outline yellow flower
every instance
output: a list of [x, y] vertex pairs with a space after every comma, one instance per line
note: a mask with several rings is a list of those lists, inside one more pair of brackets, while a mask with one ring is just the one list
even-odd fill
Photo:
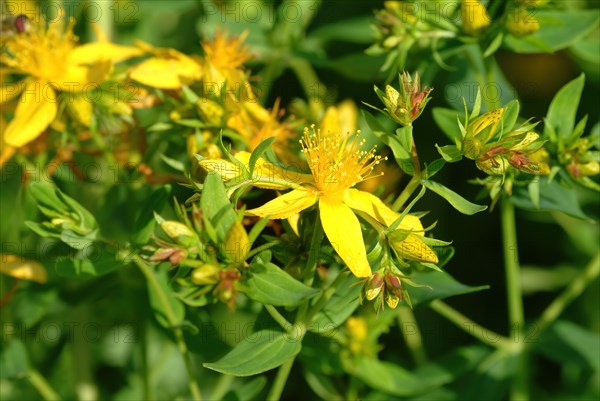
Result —
[[461, 13], [463, 24], [463, 30], [467, 35], [478, 36], [491, 24], [491, 20], [484, 5], [480, 1], [474, 0], [463, 0], [461, 7]]
[[217, 30], [213, 38], [209, 41], [203, 42], [202, 45], [205, 55], [206, 81], [221, 84], [226, 81], [228, 82], [228, 87], [232, 89], [236, 85], [242, 84], [246, 79], [243, 68], [243, 64], [251, 58], [249, 50], [244, 44], [246, 38], [248, 34], [247, 30], [238, 36], [230, 37], [227, 32]]
[[336, 106], [329, 106], [326, 110], [317, 127], [324, 133], [330, 132], [335, 133], [339, 133], [342, 135], [347, 135], [357, 130], [357, 123], [358, 113], [356, 105], [352, 100], [346, 100], [341, 102]]
[[[3, 140], [10, 147], [19, 148], [37, 138], [55, 119], [58, 113], [59, 91], [67, 92], [69, 100], [81, 96], [82, 91], [94, 88], [107, 79], [112, 70], [113, 62], [117, 62], [134, 55], [128, 48], [99, 42], [77, 47], [77, 39], [73, 32], [74, 20], [70, 20], [67, 25], [62, 19], [56, 19], [47, 23], [41, 18], [38, 24], [32, 23], [28, 31], [13, 35], [5, 44], [4, 50], [0, 56], [2, 84], [0, 88], [0, 105], [20, 95], [13, 117], [4, 133]], [[19, 82], [5, 85], [4, 77], [9, 74], [19, 74], [27, 76]], [[89, 104], [83, 105], [79, 102], [82, 109], [78, 114], [82, 116], [89, 115]]]
[[506, 29], [512, 34], [516, 36], [525, 36], [537, 32], [540, 28], [540, 24], [537, 18], [535, 18], [524, 6], [514, 7], [508, 15], [506, 22]]
[[33, 281], [41, 283], [45, 283], [47, 280], [47, 273], [44, 267], [38, 262], [22, 258], [22, 257], [10, 254], [0, 254], [0, 271], [1, 273], [15, 278]]
[[248, 148], [251, 152], [264, 140], [271, 137], [276, 138], [273, 148], [277, 155], [282, 159], [287, 155], [283, 151], [287, 146], [294, 133], [288, 124], [279, 120], [282, 113], [279, 107], [279, 100], [276, 100], [272, 110], [270, 111], [266, 109], [257, 102], [242, 101], [237, 111], [230, 115], [227, 121], [227, 126], [235, 130], [242, 135], [248, 144]]
[[[247, 214], [274, 219], [285, 219], [318, 203], [321, 222], [325, 233], [335, 250], [356, 277], [368, 277], [372, 274], [367, 258], [360, 223], [353, 210], [365, 213], [385, 226], [390, 226], [400, 215], [389, 208], [376, 196], [353, 188], [356, 184], [369, 178], [375, 166], [380, 163], [381, 157], [376, 155], [374, 147], [368, 151], [360, 150], [365, 141], [359, 142], [357, 137], [345, 136], [343, 140], [339, 135], [322, 135], [320, 130], [305, 130], [304, 137], [301, 143], [313, 178], [295, 185], [289, 185], [293, 190], [273, 200], [258, 208], [247, 210]], [[423, 230], [420, 220], [414, 216], [407, 215], [397, 228], [409, 231], [401, 252], [405, 258], [436, 263], [438, 258], [419, 237]], [[263, 169], [269, 163], [263, 161]], [[285, 185], [285, 181], [280, 181], [278, 185]], [[278, 175], [285, 174], [278, 169]]]
[[142, 50], [154, 56], [129, 69], [129, 74], [130, 78], [145, 85], [155, 88], [164, 89], [180, 89], [182, 85], [188, 85], [202, 77], [202, 68], [199, 62], [192, 58], [174, 49], [166, 48], [156, 48], [142, 41], [136, 41], [135, 44]]

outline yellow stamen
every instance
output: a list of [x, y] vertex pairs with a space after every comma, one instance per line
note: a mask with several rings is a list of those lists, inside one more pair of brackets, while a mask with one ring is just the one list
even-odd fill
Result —
[[311, 129], [305, 128], [303, 138], [300, 142], [302, 147], [302, 151], [306, 156], [311, 171], [315, 180], [315, 184], [320, 192], [325, 195], [337, 193], [352, 187], [358, 183], [373, 177], [372, 172], [375, 167], [383, 158], [375, 153], [375, 146], [368, 151], [360, 150], [365, 143], [364, 139], [359, 141], [357, 134], [351, 139], [347, 136], [341, 137], [337, 135], [322, 134], [319, 129], [315, 130], [312, 124]]

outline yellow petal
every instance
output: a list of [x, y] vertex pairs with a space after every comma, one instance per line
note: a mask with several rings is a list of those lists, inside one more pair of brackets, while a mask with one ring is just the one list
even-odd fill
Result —
[[356, 132], [357, 126], [358, 112], [356, 104], [351, 100], [349, 99], [342, 102], [338, 105], [338, 111], [340, 131], [341, 134], [346, 134]]
[[[367, 192], [351, 188], [345, 191], [343, 202], [348, 206], [353, 209], [359, 210], [369, 215], [385, 225], [389, 226], [401, 215], [388, 207], [377, 197]], [[418, 217], [411, 215], [406, 215], [397, 228], [407, 230], [423, 233], [423, 227]]]
[[30, 82], [22, 95], [15, 111], [14, 117], [9, 123], [4, 135], [4, 141], [9, 145], [15, 147], [20, 147], [30, 142], [36, 138], [47, 128], [57, 115], [57, 98], [56, 94], [52, 88], [39, 82]]
[[429, 246], [425, 244], [419, 236], [414, 234], [410, 234], [402, 241], [392, 241], [392, 245], [400, 258], [425, 262], [434, 263], [438, 262], [437, 256]]
[[175, 58], [157, 57], [153, 57], [141, 63], [130, 70], [130, 77], [135, 80], [145, 85], [156, 88], [165, 89], [179, 89], [182, 85], [190, 83], [194, 80], [199, 79], [201, 74], [200, 65], [192, 59], [182, 54]]
[[89, 64], [107, 60], [115, 64], [130, 58], [142, 56], [145, 53], [140, 49], [136, 47], [119, 45], [108, 42], [93, 42], [76, 47], [69, 55], [69, 62], [77, 64]]
[[88, 97], [84, 96], [73, 96], [73, 98], [68, 101], [67, 105], [69, 110], [75, 119], [80, 123], [87, 127], [90, 126], [93, 114], [93, 106], [91, 101]]
[[350, 208], [342, 203], [322, 198], [319, 201], [320, 217], [324, 232], [335, 250], [356, 277], [367, 277], [371, 276], [371, 269], [368, 262], [362, 233], [359, 221]]
[[47, 280], [47, 274], [45, 268], [38, 262], [25, 259], [15, 255], [7, 254], [0, 254], [0, 272], [7, 275], [20, 279], [35, 281], [41, 283], [45, 283]]
[[293, 231], [298, 237], [300, 236], [299, 231], [298, 224], [300, 215], [299, 214], [295, 214], [291, 216], [287, 218], [287, 220], [290, 225], [290, 226]]
[[260, 207], [246, 211], [247, 214], [262, 217], [268, 217], [272, 219], [285, 219], [308, 208], [316, 203], [318, 198], [315, 192], [311, 190], [307, 190], [302, 188], [298, 188], [291, 191], [268, 202]]
[[103, 82], [107, 80], [113, 68], [113, 63], [109, 60], [102, 60], [89, 65], [67, 64], [62, 74], [51, 82], [52, 85], [63, 91], [76, 92], [84, 90], [90, 90], [98, 87]]
[[334, 106], [329, 106], [326, 110], [320, 122], [318, 127], [322, 133], [326, 134], [340, 135], [340, 130], [339, 117], [337, 108]]

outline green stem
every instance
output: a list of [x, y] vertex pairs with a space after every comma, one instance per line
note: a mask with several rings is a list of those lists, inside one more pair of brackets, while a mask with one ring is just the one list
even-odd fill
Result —
[[567, 306], [583, 292], [587, 286], [595, 280], [600, 273], [600, 253], [598, 253], [586, 267], [563, 291], [543, 312], [533, 327], [536, 329], [538, 334], [546, 329], [560, 316]]
[[294, 57], [289, 61], [289, 65], [298, 79], [309, 102], [316, 101], [326, 98], [326, 88], [320, 81], [311, 64], [306, 60], [298, 57]]
[[104, 0], [96, 3], [95, 2], [95, 6], [98, 7], [98, 10], [100, 17], [99, 21], [97, 23], [99, 27], [106, 35], [109, 40], [114, 39], [114, 20], [115, 18], [113, 10], [114, 9], [113, 0]]
[[417, 367], [421, 366], [427, 363], [427, 357], [417, 320], [412, 309], [402, 306], [398, 310], [398, 324], [409, 351]]
[[264, 306], [267, 311], [273, 318], [284, 330], [288, 330], [292, 325], [284, 316], [280, 314], [280, 313], [274, 306], [265, 304]]
[[432, 309], [447, 319], [461, 329], [485, 344], [497, 348], [510, 348], [514, 347], [513, 343], [507, 338], [480, 325], [475, 322], [447, 304], [440, 300], [434, 300], [430, 305], [431, 309]]
[[231, 387], [231, 385], [235, 378], [233, 375], [224, 374], [220, 376], [218, 381], [211, 393], [209, 399], [212, 400], [218, 400], [223, 399], [223, 397]]
[[28, 372], [27, 378], [32, 385], [40, 394], [44, 400], [49, 401], [60, 400], [61, 398], [51, 386], [45, 379], [38, 371], [34, 369], [30, 369]]
[[[507, 196], [503, 196], [500, 205], [503, 247], [507, 293], [508, 309], [510, 324], [509, 328], [517, 344], [522, 347], [525, 334], [523, 302], [522, 297], [520, 275], [520, 269], [518, 257], [517, 237], [514, 205], [512, 204]], [[528, 390], [527, 363], [525, 355], [521, 353], [518, 363], [518, 368], [511, 389], [511, 400], [529, 400]]]
[[287, 380], [292, 367], [295, 360], [295, 355], [279, 367], [275, 380], [268, 394], [266, 399], [269, 401], [276, 401], [280, 399]]
[[411, 131], [412, 144], [411, 147], [411, 156], [413, 167], [413, 175], [411, 179], [407, 185], [392, 205], [392, 209], [395, 211], [399, 211], [417, 189], [420, 185], [421, 178], [422, 178], [419, 159], [414, 139], [412, 135], [412, 125], [408, 126]]
[[183, 330], [179, 327], [175, 327], [180, 323], [176, 320], [174, 312], [168, 300], [156, 278], [151, 267], [137, 254], [132, 256], [133, 262], [138, 266], [157, 296], [165, 312], [167, 320], [172, 327], [173, 332], [175, 336], [176, 344], [184, 359], [185, 366], [188, 374], [188, 383], [191, 394], [194, 401], [202, 401], [200, 389], [194, 374], [194, 370], [190, 354], [184, 339]]

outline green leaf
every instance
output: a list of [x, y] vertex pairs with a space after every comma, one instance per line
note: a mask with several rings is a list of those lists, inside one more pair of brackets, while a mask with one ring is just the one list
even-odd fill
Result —
[[396, 130], [396, 134], [399, 140], [402, 147], [406, 152], [410, 154], [412, 150], [412, 128], [411, 126], [407, 126], [405, 127], [401, 127]]
[[204, 363], [203, 366], [221, 373], [236, 376], [249, 376], [261, 373], [275, 368], [281, 365], [300, 352], [301, 348], [301, 340], [289, 334], [277, 330], [265, 329], [254, 333], [244, 339], [234, 347], [231, 351], [218, 361], [213, 363]]
[[389, 394], [399, 396], [412, 396], [423, 392], [427, 390], [423, 383], [415, 377], [412, 373], [396, 364], [367, 357], [361, 357], [354, 360], [346, 368], [350, 374], [358, 378], [371, 387]]
[[364, 44], [368, 44], [372, 43], [372, 29], [373, 17], [369, 16], [362, 16], [357, 18], [345, 19], [338, 21], [333, 21], [318, 27], [311, 31], [307, 40], [319, 40], [320, 42], [327, 43], [333, 41], [340, 41]]
[[121, 267], [123, 264], [117, 257], [117, 255], [113, 249], [106, 247], [100, 247], [99, 244], [97, 249], [85, 249], [80, 256], [81, 259], [70, 257], [60, 257], [56, 259], [55, 269], [58, 275], [71, 279], [89, 279], [107, 274]]
[[476, 286], [470, 286], [459, 282], [444, 270], [438, 271], [426, 269], [428, 270], [415, 270], [411, 275], [411, 280], [419, 285], [424, 285], [429, 287], [417, 287], [405, 286], [408, 292], [413, 306], [430, 302], [436, 299], [442, 299], [447, 297], [480, 291], [490, 288], [486, 285]]
[[558, 320], [536, 339], [536, 327], [532, 326], [530, 341], [536, 341], [534, 350], [561, 364], [571, 363], [580, 366], [585, 366], [590, 368], [597, 372], [600, 371], [600, 336], [574, 323], [563, 320]]
[[[259, 398], [260, 393], [263, 389], [267, 383], [267, 378], [263, 375], [261, 375], [245, 382], [240, 385], [231, 386], [233, 387], [230, 392], [223, 397], [224, 400], [231, 401], [231, 400], [248, 401], [254, 400]], [[228, 396], [231, 395], [236, 398]]]
[[253, 263], [250, 266], [250, 272], [247, 277], [241, 284], [240, 291], [244, 292], [247, 296], [256, 301], [264, 304], [293, 307], [318, 294], [320, 290], [310, 287], [295, 279], [277, 266], [271, 263]]
[[487, 206], [471, 203], [455, 192], [444, 186], [436, 182], [427, 180], [421, 180], [422, 185], [434, 192], [448, 201], [455, 209], [464, 214], [468, 215], [472, 215], [487, 209]]
[[498, 136], [503, 137], [507, 134], [511, 132], [517, 120], [519, 115], [520, 105], [518, 100], [512, 100], [503, 106], [504, 110], [502, 117], [500, 121], [500, 128]]
[[472, 373], [464, 377], [460, 382], [459, 394], [461, 395], [461, 399], [470, 400], [483, 400], [498, 401], [506, 399], [506, 395], [510, 381], [510, 378], [514, 377], [516, 369], [518, 365], [518, 354], [503, 350], [497, 350], [484, 359]]
[[362, 287], [356, 284], [359, 280], [351, 275], [349, 275], [340, 285], [334, 294], [320, 311], [314, 317], [309, 328], [311, 332], [319, 333], [329, 331], [344, 323], [349, 316], [355, 311], [359, 304], [359, 295]]
[[455, 110], [446, 108], [441, 108], [437, 107], [432, 109], [432, 115], [434, 120], [443, 133], [456, 144], [462, 142], [462, 135], [457, 122], [457, 118], [460, 118], [461, 115]]
[[456, 162], [462, 160], [462, 152], [457, 146], [453, 145], [446, 145], [441, 147], [436, 144], [436, 149], [437, 147], [438, 152], [446, 162]]
[[78, 250], [82, 250], [91, 246], [94, 242], [98, 234], [98, 230], [94, 230], [94, 231], [86, 235], [82, 235], [71, 230], [63, 230], [60, 234], [60, 239], [66, 244], [73, 248]]
[[262, 141], [254, 150], [251, 154], [249, 161], [248, 169], [251, 176], [252, 176], [255, 164], [259, 158], [272, 144], [275, 140], [275, 137], [271, 137]]
[[159, 271], [154, 272], [155, 280], [147, 280], [147, 284], [151, 306], [158, 322], [164, 327], [169, 329], [183, 322], [185, 315], [185, 307], [178, 299], [169, 285], [168, 275], [165, 263], [158, 266]]
[[[576, 115], [585, 81], [584, 74], [571, 81], [561, 88], [554, 97], [549, 107], [547, 115], [544, 123], [552, 128], [559, 138], [567, 138], [573, 131], [575, 124]], [[549, 136], [548, 128], [545, 128], [544, 135]]]
[[322, 66], [330, 68], [339, 73], [346, 78], [360, 82], [367, 82], [369, 83], [381, 81], [384, 75], [381, 72], [381, 67], [386, 56], [371, 56], [361, 52], [358, 53], [348, 54], [333, 60], [325, 60]]
[[444, 166], [446, 162], [443, 159], [439, 158], [428, 164], [426, 164], [426, 168], [424, 174], [424, 178], [428, 179], [432, 177], [440, 171]]
[[484, 52], [483, 57], [486, 58], [496, 52], [501, 45], [503, 41], [504, 37], [504, 33], [503, 32], [499, 32], [490, 43], [486, 50]]
[[548, 10], [536, 9], [534, 17], [538, 19], [541, 28], [536, 32], [526, 36], [518, 37], [508, 33], [505, 37], [504, 46], [518, 53], [534, 53], [547, 52], [549, 53], [569, 47], [585, 37], [597, 26], [599, 19], [597, 9], [583, 10]]
[[[2, 368], [0, 371], [0, 379], [20, 379], [25, 378], [29, 370], [29, 363], [26, 348], [22, 341], [19, 338], [13, 337], [8, 342], [2, 341], [2, 350], [0, 353], [0, 360]], [[5, 323], [3, 324], [7, 325], [10, 323]], [[7, 326], [6, 330], [10, 330]]]
[[171, 192], [171, 185], [165, 185], [155, 190], [143, 204], [140, 208], [140, 211], [135, 221], [132, 237], [132, 242], [137, 245], [143, 245], [148, 243], [156, 225], [156, 221], [154, 218], [154, 212], [160, 213], [162, 209], [168, 199]]
[[363, 115], [368, 125], [377, 138], [392, 149], [395, 159], [400, 168], [406, 173], [410, 175], [414, 174], [414, 170], [412, 162], [411, 152], [406, 150], [401, 141], [397, 136], [389, 134], [370, 113], [363, 111]]
[[215, 229], [218, 236], [219, 241], [225, 241], [228, 233], [236, 220], [236, 215], [231, 204], [228, 199], [221, 179], [217, 173], [209, 173], [206, 178], [201, 197], [201, 207], [204, 213], [204, 218], [208, 220]]
[[539, 183], [539, 208], [532, 203], [528, 187], [514, 187], [512, 195], [509, 200], [516, 206], [522, 209], [536, 211], [559, 211], [574, 217], [590, 221], [592, 220], [584, 213], [579, 204], [578, 198], [575, 190], [567, 188], [554, 179], [550, 184], [546, 177], [541, 177]]

